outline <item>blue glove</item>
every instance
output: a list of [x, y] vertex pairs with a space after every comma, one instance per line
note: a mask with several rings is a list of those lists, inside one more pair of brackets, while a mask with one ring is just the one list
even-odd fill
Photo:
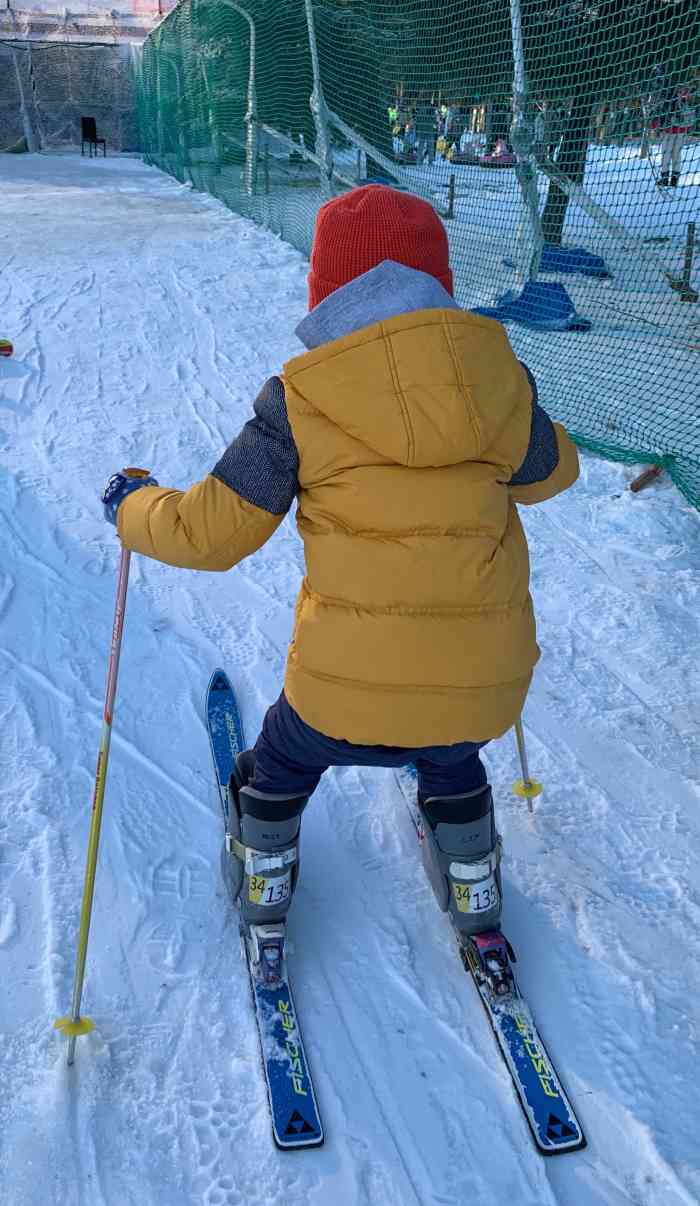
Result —
[[116, 526], [118, 508], [128, 494], [145, 486], [157, 486], [158, 482], [146, 470], [126, 470], [111, 476], [101, 497], [105, 517], [108, 521]]

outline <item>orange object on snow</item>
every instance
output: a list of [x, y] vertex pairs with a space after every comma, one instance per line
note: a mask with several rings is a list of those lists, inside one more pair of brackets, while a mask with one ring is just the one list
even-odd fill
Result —
[[0, 339], [0, 355], [3, 356], [8, 357], [12, 356], [13, 352], [13, 346], [11, 342], [4, 339]]

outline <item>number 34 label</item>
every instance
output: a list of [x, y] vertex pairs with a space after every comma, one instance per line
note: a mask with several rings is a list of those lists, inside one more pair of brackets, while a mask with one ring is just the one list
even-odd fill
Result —
[[498, 907], [499, 901], [499, 893], [495, 877], [493, 874], [487, 879], [474, 884], [452, 882], [455, 903], [459, 912], [472, 914], [484, 912]]
[[249, 878], [249, 901], [262, 907], [267, 907], [280, 904], [289, 898], [291, 889], [291, 869], [280, 876], [272, 878], [254, 875]]

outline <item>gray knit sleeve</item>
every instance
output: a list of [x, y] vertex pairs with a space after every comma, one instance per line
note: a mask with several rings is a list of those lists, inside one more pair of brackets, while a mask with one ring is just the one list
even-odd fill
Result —
[[527, 366], [520, 362], [526, 373], [532, 390], [532, 417], [529, 444], [524, 461], [508, 483], [513, 486], [529, 485], [546, 480], [556, 470], [559, 460], [558, 444], [553, 424], [544, 410], [538, 403], [538, 393], [535, 378]]
[[284, 514], [290, 507], [299, 489], [298, 476], [299, 460], [287, 414], [284, 387], [279, 377], [272, 377], [264, 385], [254, 403], [255, 417], [246, 423], [239, 435], [229, 446], [212, 471], [212, 475], [217, 478], [247, 501], [273, 514]]

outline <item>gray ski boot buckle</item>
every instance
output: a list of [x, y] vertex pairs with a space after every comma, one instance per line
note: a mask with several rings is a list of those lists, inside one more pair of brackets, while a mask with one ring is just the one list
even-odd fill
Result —
[[246, 874], [250, 876], [255, 875], [259, 876], [271, 871], [283, 871], [288, 866], [297, 861], [297, 846], [287, 848], [278, 852], [261, 851], [245, 845], [234, 835], [227, 831], [225, 835], [225, 849], [227, 853], [237, 858], [244, 866]]

